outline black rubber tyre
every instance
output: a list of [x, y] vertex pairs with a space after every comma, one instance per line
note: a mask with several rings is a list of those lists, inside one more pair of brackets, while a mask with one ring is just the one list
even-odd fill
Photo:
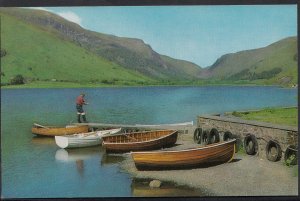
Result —
[[201, 139], [201, 144], [203, 145], [207, 145], [208, 143], [209, 130], [204, 130], [206, 131], [203, 131]]
[[195, 129], [194, 134], [194, 142], [198, 144], [201, 144], [203, 131], [202, 128], [199, 127]]
[[223, 141], [227, 141], [231, 139], [233, 139], [233, 135], [230, 131], [226, 131], [223, 136]]
[[284, 155], [284, 159], [286, 163], [292, 155], [295, 155], [294, 159], [290, 162], [290, 165], [297, 165], [297, 147], [293, 145], [289, 145], [286, 150]]
[[255, 155], [257, 153], [258, 147], [258, 143], [256, 137], [252, 134], [247, 134], [245, 138], [244, 139], [244, 146], [245, 150], [248, 155]]
[[268, 160], [271, 161], [275, 162], [280, 160], [282, 156], [282, 151], [280, 146], [278, 142], [274, 140], [271, 140], [267, 143], [266, 148], [266, 155]]
[[216, 143], [220, 141], [220, 137], [219, 132], [216, 128], [212, 128], [209, 133], [208, 138], [208, 144]]

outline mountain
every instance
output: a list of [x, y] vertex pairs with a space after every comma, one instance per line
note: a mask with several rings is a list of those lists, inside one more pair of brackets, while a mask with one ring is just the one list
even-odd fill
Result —
[[288, 84], [297, 83], [298, 79], [297, 66], [298, 61], [297, 44], [297, 37], [289, 37], [274, 43], [266, 47], [257, 49], [242, 51], [221, 56], [213, 65], [207, 68], [202, 72], [201, 77], [206, 79], [229, 80], [246, 80], [258, 83], [271, 84]]
[[10, 83], [12, 79], [17, 75], [21, 75], [29, 82], [38, 81], [43, 82], [55, 81], [77, 83], [101, 83], [105, 84], [114, 83], [118, 84], [143, 83], [152, 82], [152, 79], [145, 76], [140, 73], [130, 70], [125, 69], [119, 65], [109, 61], [67, 40], [61, 38], [54, 34], [23, 22], [9, 15], [1, 13], [1, 84]]
[[158, 54], [150, 46], [139, 39], [119, 37], [90, 31], [57, 15], [46, 11], [20, 8], [0, 8], [1, 24], [1, 85], [8, 83], [19, 74], [23, 76], [27, 82], [42, 81], [58, 81], [68, 83], [112, 84], [129, 85], [145, 85], [161, 83], [183, 83], [206, 84], [224, 83], [235, 84], [245, 83], [291, 85], [297, 83], [298, 79], [297, 65], [298, 61], [297, 44], [297, 37], [289, 37], [262, 48], [242, 51], [221, 56], [211, 67], [202, 68], [191, 62], [175, 59], [165, 55]]
[[[41, 66], [47, 67], [47, 71], [51, 69], [49, 66], [54, 66], [53, 61], [59, 58], [64, 65], [73, 59], [75, 63], [81, 63], [76, 61], [81, 58], [86, 56], [86, 54], [96, 56], [103, 62], [110, 64], [132, 74], [137, 74], [147, 81], [167, 79], [174, 80], [197, 79], [201, 72], [201, 68], [195, 64], [186, 61], [178, 60], [165, 56], [159, 54], [152, 49], [150, 45], [145, 44], [142, 40], [131, 38], [124, 38], [95, 32], [84, 29], [78, 25], [68, 21], [61, 17], [46, 11], [29, 9], [15, 8], [1, 8], [0, 10], [2, 21], [11, 21], [11, 23], [18, 24], [23, 27], [17, 31], [21, 33], [10, 33], [14, 35], [6, 37], [14, 37], [18, 40], [24, 36], [34, 35], [30, 31], [34, 32], [38, 39], [40, 36], [45, 42], [39, 41], [40, 44], [55, 39], [64, 47], [59, 47], [59, 44], [55, 47], [44, 45], [45, 51], [56, 51], [55, 48], [68, 48], [63, 44], [67, 43], [71, 48], [80, 49], [75, 51], [80, 53], [73, 53], [74, 57], [68, 59], [66, 62], [64, 56], [56, 54], [54, 59], [53, 55], [48, 55], [37, 54], [33, 57], [43, 58], [47, 57], [49, 63], [40, 63]], [[23, 48], [26, 45], [38, 45], [33, 37], [31, 41], [27, 41], [28, 44], [22, 44]], [[7, 26], [12, 26], [7, 22], [3, 22], [1, 33], [7, 29]], [[95, 81], [100, 78], [93, 76]], [[67, 66], [64, 70], [68, 71]], [[88, 61], [83, 64], [87, 65]], [[24, 30], [28, 30], [25, 34]], [[69, 52], [70, 50], [62, 50]], [[29, 58], [25, 60], [33, 60]], [[61, 68], [59, 71], [63, 72]], [[112, 77], [107, 79], [114, 79]], [[3, 37], [5, 43], [5, 37]], [[9, 51], [15, 51], [12, 49]], [[25, 51], [23, 54], [27, 54]]]

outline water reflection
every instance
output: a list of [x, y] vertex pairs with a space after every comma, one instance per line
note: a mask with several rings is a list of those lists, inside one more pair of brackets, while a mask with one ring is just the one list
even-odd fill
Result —
[[55, 144], [55, 139], [52, 137], [47, 137], [36, 136], [32, 137], [32, 142], [33, 144], [42, 145], [51, 145]]
[[55, 154], [55, 157], [56, 161], [68, 163], [74, 163], [74, 165], [75, 165], [79, 175], [82, 177], [84, 176], [85, 164], [85, 162], [84, 161], [90, 158], [97, 156], [101, 156], [102, 152], [98, 145], [94, 147], [92, 147], [73, 149], [58, 149]]
[[69, 162], [81, 160], [85, 160], [97, 155], [101, 155], [102, 153], [101, 148], [100, 150], [99, 146], [95, 146], [95, 147], [82, 148], [74, 149], [59, 149], [56, 151], [55, 158], [57, 161], [64, 162]]
[[131, 188], [132, 194], [132, 196], [139, 197], [188, 197], [193, 197], [206, 196], [206, 194], [202, 191], [198, 189], [190, 188], [186, 186], [180, 186], [170, 182], [162, 182], [162, 184], [160, 188], [150, 188], [149, 184], [151, 180], [147, 179], [138, 179], [136, 178], [132, 180]]
[[76, 167], [78, 172], [81, 177], [83, 176], [84, 170], [84, 161], [82, 160], [76, 160]]
[[124, 160], [124, 156], [120, 154], [106, 154], [106, 153], [102, 155], [101, 164], [101, 166], [112, 165], [117, 164], [123, 160]]

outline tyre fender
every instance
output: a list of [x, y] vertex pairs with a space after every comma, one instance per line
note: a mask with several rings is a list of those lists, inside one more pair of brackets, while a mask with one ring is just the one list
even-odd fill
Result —
[[207, 145], [208, 143], [209, 130], [204, 130], [202, 134], [201, 140], [201, 144], [203, 145]]
[[276, 140], [271, 140], [267, 143], [266, 148], [266, 155], [268, 160], [271, 161], [275, 162], [280, 160], [282, 156], [282, 150], [279, 144]]
[[208, 136], [208, 144], [216, 143], [220, 141], [220, 137], [219, 132], [216, 128], [212, 128], [209, 133]]
[[248, 155], [255, 155], [257, 153], [258, 149], [258, 143], [256, 138], [255, 135], [251, 134], [247, 134], [245, 138], [244, 139], [244, 146], [245, 150]]
[[201, 144], [203, 131], [201, 127], [199, 127], [195, 129], [194, 134], [194, 142], [198, 144]]
[[231, 139], [233, 139], [233, 135], [230, 131], [226, 131], [223, 136], [223, 141], [227, 141]]
[[294, 145], [289, 145], [286, 150], [284, 155], [284, 159], [286, 163], [288, 159], [293, 155], [295, 155], [295, 157], [290, 163], [290, 165], [297, 165], [297, 147]]

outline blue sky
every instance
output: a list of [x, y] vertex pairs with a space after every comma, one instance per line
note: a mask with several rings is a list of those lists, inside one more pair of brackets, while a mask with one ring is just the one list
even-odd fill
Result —
[[107, 6], [99, 7], [50, 7], [42, 8], [60, 15], [71, 21], [75, 22], [87, 29], [103, 33], [110, 34], [122, 37], [139, 38], [152, 47], [156, 52], [176, 58], [191, 61], [203, 67], [211, 66], [220, 56], [229, 53], [239, 52], [238, 51], [263, 47], [286, 37], [297, 35], [297, 5], [260, 5], [218, 6], [143, 6], [111, 7]]

